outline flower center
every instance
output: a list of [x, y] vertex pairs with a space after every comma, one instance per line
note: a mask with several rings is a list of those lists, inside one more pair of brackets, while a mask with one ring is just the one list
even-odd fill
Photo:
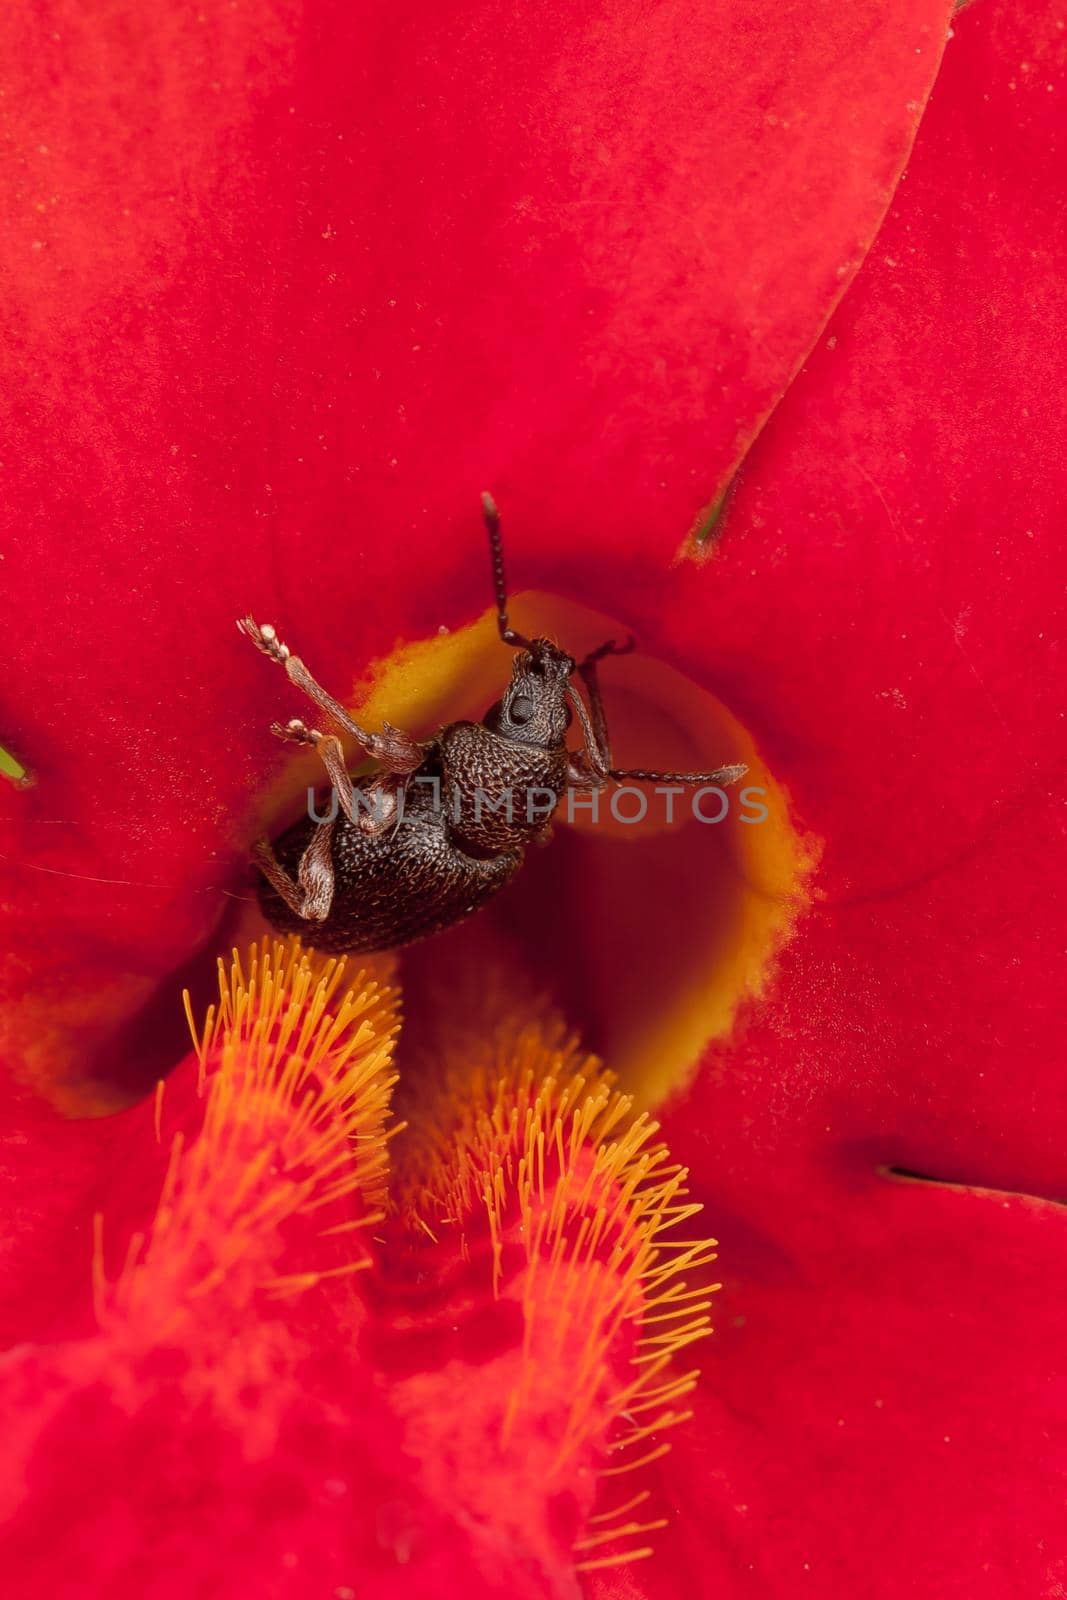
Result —
[[[743, 780], [720, 791], [658, 783], [612, 786], [592, 802], [560, 807], [550, 847], [529, 850], [524, 867], [504, 892], [474, 919], [403, 954], [405, 993], [414, 1012], [442, 972], [455, 974], [503, 955], [513, 972], [514, 997], [545, 990], [590, 1048], [607, 1061], [639, 1105], [654, 1105], [685, 1082], [711, 1042], [729, 1034], [741, 1004], [762, 992], [779, 951], [807, 904], [815, 850], [791, 822], [787, 793], [768, 769], [749, 731], [722, 702], [669, 665], [636, 653], [602, 662], [599, 672], [616, 766], [628, 768], [699, 772], [742, 761], [750, 769]], [[366, 725], [389, 721], [424, 737], [455, 719], [478, 720], [508, 682], [512, 656], [497, 638], [495, 616], [491, 612], [454, 633], [400, 647], [352, 691]], [[616, 620], [557, 597], [529, 593], [515, 598], [512, 617], [525, 633], [559, 639], [578, 658], [608, 638], [625, 639], [627, 629]], [[291, 791], [318, 775], [303, 765]]]
[[180, 1421], [189, 1406], [220, 1420], [246, 1454], [262, 1456], [290, 1426], [286, 1397], [311, 1380], [305, 1341], [311, 1328], [333, 1385], [321, 1402], [341, 1414], [349, 1451], [370, 1393], [412, 1474], [410, 1505], [472, 1533], [474, 1563], [497, 1574], [504, 1593], [511, 1571], [540, 1574], [530, 1594], [557, 1590], [560, 1573], [641, 1559], [666, 1518], [641, 1470], [664, 1454], [698, 1375], [675, 1355], [708, 1334], [714, 1240], [686, 1237], [699, 1207], [687, 1199], [686, 1176], [656, 1138], [657, 1128], [545, 1003], [510, 1001], [508, 970], [470, 974], [440, 1032], [420, 1028], [406, 1079], [393, 1066], [398, 997], [386, 967], [348, 966], [279, 941], [219, 965], [219, 998], [193, 1030], [196, 1056], [159, 1090], [153, 1116], [137, 1111], [159, 1198], [145, 1221], [144, 1185], [119, 1174], [100, 1223], [94, 1284], [98, 1332], [77, 1347], [72, 1367]]

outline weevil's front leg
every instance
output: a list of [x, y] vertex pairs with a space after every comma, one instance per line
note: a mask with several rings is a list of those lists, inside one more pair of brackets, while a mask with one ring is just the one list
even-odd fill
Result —
[[370, 836], [382, 833], [398, 822], [402, 795], [406, 793], [409, 774], [402, 774], [395, 783], [391, 773], [380, 774], [357, 791], [347, 770], [344, 750], [338, 738], [310, 728], [299, 719], [291, 719], [287, 724], [272, 723], [272, 732], [288, 741], [309, 745], [318, 751], [338, 798], [338, 803], [348, 820], [356, 825], [363, 834]]
[[[605, 783], [647, 782], [692, 785], [724, 785], [738, 781], [749, 770], [745, 764], [725, 766], [711, 771], [682, 773], [639, 769], [615, 769], [610, 764], [610, 753], [601, 705], [600, 712], [602, 727], [600, 736], [578, 693], [572, 693], [570, 697], [583, 731], [584, 748], [570, 755], [568, 773], [568, 786], [585, 793], [604, 787]], [[588, 669], [588, 661], [581, 666]]]
[[603, 706], [596, 677], [595, 664], [587, 660], [578, 668], [589, 692], [592, 712], [588, 711], [580, 694], [572, 688], [567, 691], [582, 731], [583, 745], [581, 750], [570, 753], [568, 767], [568, 784], [589, 790], [603, 787], [608, 780], [611, 758], [610, 745]]
[[605, 771], [610, 769], [612, 761], [611, 746], [606, 715], [598, 678], [597, 663], [603, 654], [612, 653], [602, 647], [601, 651], [592, 653], [577, 669], [585, 686], [588, 695], [594, 745], [600, 767]]
[[616, 783], [641, 782], [692, 785], [708, 785], [721, 786], [737, 782], [748, 772], [747, 764], [735, 764], [704, 772], [673, 772], [638, 769], [611, 769], [606, 776]]
[[624, 644], [619, 645], [615, 639], [609, 639], [588, 653], [576, 670], [583, 673], [588, 667], [593, 666], [603, 659], [609, 656], [624, 656], [632, 653], [636, 645], [634, 637], [630, 634]]
[[269, 841], [261, 838], [253, 848], [253, 856], [263, 875], [289, 908], [298, 916], [311, 922], [325, 922], [332, 907], [335, 882], [332, 855], [332, 840], [336, 819], [330, 819], [317, 825], [299, 863], [295, 882], [277, 860]]
[[567, 772], [567, 789], [586, 798], [596, 791], [605, 789], [610, 781], [607, 773], [599, 772], [589, 760], [585, 749], [570, 753]]
[[584, 684], [589, 698], [589, 725], [581, 718], [588, 756], [594, 770], [604, 775], [611, 769], [612, 755], [606, 715], [597, 673], [598, 663], [607, 656], [628, 654], [633, 650], [635, 641], [632, 637], [622, 646], [610, 639], [588, 654], [578, 665], [576, 669]]
[[318, 684], [300, 658], [293, 655], [287, 646], [278, 639], [275, 629], [270, 624], [258, 625], [250, 615], [238, 621], [238, 628], [270, 659], [283, 667], [292, 682], [340, 726], [355, 738], [372, 758], [381, 762], [389, 771], [404, 774], [412, 773], [421, 763], [424, 753], [420, 744], [403, 731], [386, 722], [380, 734], [364, 729], [355, 721], [340, 703]]
[[300, 719], [292, 718], [287, 724], [273, 723], [270, 730], [284, 740], [313, 747], [318, 752], [338, 798], [339, 806], [349, 820], [354, 820], [354, 791], [345, 760], [344, 751], [339, 739], [334, 735], [325, 735], [319, 730], [310, 728]]

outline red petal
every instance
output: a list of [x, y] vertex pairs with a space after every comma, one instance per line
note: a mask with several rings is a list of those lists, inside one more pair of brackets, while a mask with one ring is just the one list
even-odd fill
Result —
[[1065, 743], [1059, 664], [1066, 562], [1061, 534], [1067, 490], [1059, 401], [1067, 382], [1067, 289], [1052, 247], [1065, 213], [1056, 157], [1067, 152], [1054, 88], [1067, 66], [1067, 36], [1039, 5], [963, 15], [903, 186], [869, 260], [820, 345], [752, 453], [708, 585], [708, 615], [678, 617], [686, 652], [705, 654], [713, 632], [728, 701], [741, 705], [805, 824], [826, 841], [818, 885], [825, 898], [785, 957], [774, 1003], [760, 1011], [702, 1098], [716, 1165], [748, 1205], [755, 1171], [768, 1216], [795, 1178], [781, 1171], [813, 1146], [853, 1171], [883, 1160], [942, 1177], [1060, 1194], [1064, 1137], [1059, 1066], [1064, 987], [1055, 977], [1066, 935], [1063, 897], [1050, 891], [1065, 863], [1061, 795]]
[[[102, 1175], [126, 1146], [124, 1131], [117, 1120], [71, 1122], [33, 1095], [5, 1081], [0, 1092], [0, 1116], [3, 1132], [0, 1166], [0, 1281], [5, 1289], [0, 1300], [0, 1348], [77, 1323], [85, 1301], [74, 1284], [88, 1288], [88, 1267], [92, 1257], [92, 1197]], [[72, 1317], [71, 1298], [78, 1302]], [[143, 1119], [143, 1110], [130, 1114]]]
[[1031, 1198], [877, 1178], [880, 1163], [973, 1182], [1062, 1195], [1061, 986], [1054, 977], [1064, 939], [1062, 899], [1050, 892], [1064, 855], [1057, 795], [1064, 740], [1055, 658], [1062, 627], [1064, 466], [1057, 411], [1065, 380], [1067, 295], [1050, 249], [1065, 210], [1056, 172], [1065, 137], [1054, 91], [1067, 65], [1064, 30], [1037, 6], [969, 11], [960, 21], [908, 174], [875, 248], [819, 348], [752, 454], [715, 563], [715, 632], [736, 657], [735, 685], [806, 819], [827, 840], [822, 878], [828, 897], [784, 957], [776, 995], [668, 1124], [668, 1136], [702, 1171], [723, 1231], [728, 1282], [718, 1364], [688, 1481], [679, 1457], [665, 1463], [676, 1497], [716, 1508], [713, 1535], [699, 1546], [725, 1593], [816, 1591], [984, 1596], [1034, 1592], [1057, 1582], [1065, 1554], [1056, 1533], [1065, 1485], [1061, 1209]]
[[724, 1597], [861, 1594], [875, 1600], [903, 1593], [975, 1600], [1055, 1591], [1065, 1559], [1062, 1519], [1067, 1453], [1067, 1390], [1062, 1377], [1064, 1274], [1067, 1216], [1062, 1208], [1020, 1197], [916, 1183], [856, 1182], [846, 1192], [811, 1175], [793, 1224], [782, 1218], [774, 1236], [734, 1236], [732, 1259], [698, 1417], [663, 1464], [676, 1513], [660, 1559], [590, 1586], [598, 1600], [665, 1600], [680, 1593], [698, 1570], [709, 1593]]

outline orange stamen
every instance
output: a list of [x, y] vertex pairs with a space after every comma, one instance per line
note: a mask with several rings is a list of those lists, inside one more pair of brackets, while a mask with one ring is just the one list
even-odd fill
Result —
[[[674, 1353], [711, 1332], [708, 1310], [714, 1287], [691, 1283], [714, 1258], [714, 1240], [674, 1240], [670, 1235], [701, 1209], [687, 1199], [685, 1170], [672, 1163], [652, 1121], [615, 1087], [613, 1075], [581, 1048], [544, 1005], [515, 1016], [492, 983], [482, 983], [482, 999], [450, 1000], [448, 1028], [424, 1068], [406, 1076], [400, 1094], [409, 1125], [396, 1147], [393, 1198], [401, 1223], [447, 1241], [463, 1263], [483, 1258], [493, 1301], [521, 1308], [521, 1344], [513, 1357], [497, 1360], [496, 1441], [486, 1475], [498, 1472], [497, 1507], [513, 1445], [544, 1496], [560, 1485], [637, 1470], [667, 1452], [662, 1433], [692, 1414], [677, 1403], [694, 1388], [697, 1373], [672, 1371]], [[580, 1552], [658, 1529], [664, 1522], [655, 1518], [591, 1533], [574, 1545]], [[582, 1562], [583, 1568], [634, 1560], [647, 1553], [643, 1546]]]
[[[144, 1343], [171, 1340], [204, 1297], [222, 1289], [235, 1305], [247, 1305], [258, 1290], [287, 1295], [368, 1265], [366, 1249], [339, 1263], [322, 1244], [346, 1229], [365, 1228], [383, 1216], [388, 1171], [385, 1125], [393, 1083], [392, 1053], [399, 1024], [396, 993], [366, 969], [349, 974], [344, 961], [324, 960], [292, 941], [252, 946], [244, 964], [235, 950], [231, 966], [219, 965], [219, 1001], [193, 1036], [199, 1064], [199, 1127], [172, 1129], [168, 1163], [154, 1220], [146, 1234], [135, 1236], [117, 1280], [108, 1290], [102, 1279], [101, 1244], [96, 1251], [96, 1296], [104, 1330]], [[290, 1271], [282, 1229], [300, 1235], [300, 1262]], [[156, 1136], [163, 1139], [168, 1107], [161, 1084], [154, 1105]], [[356, 1206], [357, 1215], [338, 1220], [338, 1205]]]

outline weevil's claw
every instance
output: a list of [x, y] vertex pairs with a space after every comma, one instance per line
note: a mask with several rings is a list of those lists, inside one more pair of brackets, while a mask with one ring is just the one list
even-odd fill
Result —
[[632, 635], [628, 635], [625, 643], [620, 645], [614, 639], [610, 639], [589, 653], [578, 666], [579, 673], [610, 656], [623, 656], [632, 652], [636, 647], [636, 638]]
[[319, 731], [308, 727], [301, 719], [294, 718], [285, 723], [275, 722], [271, 724], [271, 731], [276, 737], [289, 742], [313, 746], [317, 745], [322, 736]]
[[279, 640], [272, 624], [258, 625], [250, 614], [243, 618], [238, 619], [236, 624], [239, 630], [249, 638], [256, 648], [280, 665], [284, 665], [290, 655], [289, 648]]
[[722, 786], [737, 782], [746, 775], [749, 770], [747, 764], [736, 764], [720, 768], [713, 776], [713, 780]]

